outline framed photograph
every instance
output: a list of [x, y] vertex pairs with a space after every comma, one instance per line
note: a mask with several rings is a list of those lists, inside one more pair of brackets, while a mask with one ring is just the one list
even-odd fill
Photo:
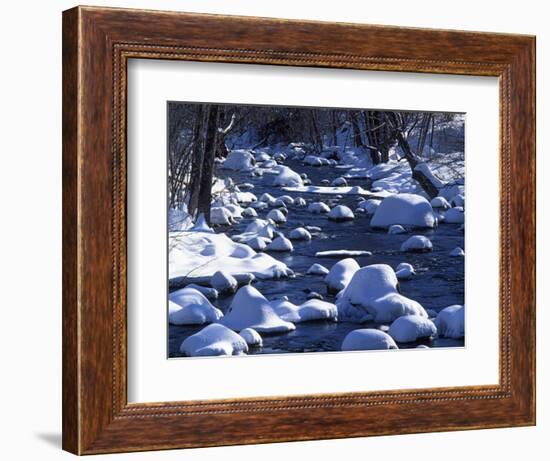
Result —
[[535, 420], [535, 38], [528, 36], [88, 7], [77, 7], [63, 13], [63, 448], [77, 454], [85, 454], [532, 425]]

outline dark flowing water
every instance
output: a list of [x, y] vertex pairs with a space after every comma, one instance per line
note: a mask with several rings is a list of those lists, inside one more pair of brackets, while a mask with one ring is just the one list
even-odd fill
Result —
[[[358, 213], [353, 221], [339, 223], [331, 221], [324, 215], [316, 215], [307, 211], [307, 207], [297, 208], [290, 205], [286, 223], [278, 226], [287, 235], [290, 230], [303, 225], [320, 227], [322, 231], [314, 235], [310, 242], [293, 241], [294, 251], [290, 253], [269, 253], [275, 258], [287, 264], [296, 274], [295, 279], [256, 281], [255, 286], [268, 300], [287, 296], [292, 303], [300, 304], [306, 301], [309, 290], [319, 293], [329, 302], [334, 302], [334, 296], [327, 294], [323, 276], [306, 274], [308, 268], [314, 263], [319, 263], [330, 269], [340, 258], [315, 257], [316, 252], [330, 250], [369, 250], [373, 255], [353, 258], [362, 266], [378, 263], [385, 263], [395, 268], [401, 261], [414, 265], [417, 275], [410, 280], [401, 280], [399, 284], [402, 294], [437, 312], [451, 304], [464, 304], [464, 258], [449, 256], [450, 251], [457, 247], [464, 248], [464, 236], [459, 224], [441, 224], [434, 230], [417, 230], [413, 233], [425, 235], [432, 241], [434, 251], [427, 253], [402, 253], [399, 246], [412, 234], [389, 235], [385, 232], [369, 228], [370, 217]], [[251, 348], [250, 354], [339, 351], [345, 335], [354, 329], [380, 326], [372, 323], [356, 324], [345, 322], [313, 321], [296, 324], [296, 330], [285, 334], [263, 335], [263, 348]], [[300, 196], [309, 201], [332, 200], [356, 210], [357, 195], [345, 195], [339, 199], [332, 195], [287, 192], [271, 185], [272, 177], [265, 174], [263, 178], [252, 177], [247, 173], [218, 170], [217, 177], [231, 177], [237, 184], [246, 182], [254, 184], [255, 188], [251, 190], [258, 198], [266, 191], [275, 197], [283, 195]], [[300, 162], [288, 161], [284, 163], [299, 173], [306, 173], [314, 185], [320, 185], [323, 179], [332, 180], [345, 174], [346, 170], [329, 166], [315, 167], [304, 166]], [[169, 357], [180, 357], [179, 346], [185, 338], [201, 330], [203, 326], [177, 326], [169, 325]], [[433, 347], [462, 347], [465, 341], [442, 338], [436, 338], [416, 343], [399, 344], [399, 348], [412, 347], [423, 344]], [[219, 228], [216, 232], [225, 232], [229, 235], [242, 233], [253, 218], [244, 218], [240, 223], [230, 228]], [[220, 298], [212, 303], [225, 312], [232, 300], [231, 296]], [[367, 179], [348, 180], [349, 185], [359, 185], [368, 190], [369, 184]], [[258, 218], [264, 218], [270, 209], [258, 213]]]

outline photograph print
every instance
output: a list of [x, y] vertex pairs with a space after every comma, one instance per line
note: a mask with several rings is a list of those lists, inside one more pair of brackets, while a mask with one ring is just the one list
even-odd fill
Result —
[[465, 113], [375, 109], [278, 106], [169, 101], [167, 105], [167, 151], [168, 204], [167, 229], [168, 278], [167, 321], [169, 358], [412, 349], [465, 347], [464, 264], [465, 180]]

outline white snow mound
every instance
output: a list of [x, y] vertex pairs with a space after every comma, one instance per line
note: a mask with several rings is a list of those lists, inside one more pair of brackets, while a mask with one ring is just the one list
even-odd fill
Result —
[[432, 207], [428, 201], [422, 196], [414, 194], [396, 194], [385, 198], [380, 204], [376, 210], [370, 224], [372, 227], [387, 228], [392, 225], [397, 224], [425, 228], [433, 228], [436, 223]]
[[330, 212], [330, 208], [325, 203], [321, 202], [313, 202], [315, 203], [311, 203], [308, 207], [308, 211], [315, 214], [328, 213]]
[[420, 235], [414, 235], [405, 241], [401, 246], [401, 251], [406, 252], [427, 252], [432, 250], [433, 248], [431, 241], [427, 237]]
[[281, 235], [277, 237], [271, 242], [267, 245], [266, 250], [269, 251], [283, 252], [288, 251], [293, 251], [293, 246], [290, 240]]
[[195, 334], [185, 339], [180, 346], [180, 351], [188, 356], [220, 356], [241, 355], [248, 352], [248, 346], [245, 340], [239, 335], [222, 325], [218, 324], [211, 324]]
[[294, 171], [290, 168], [285, 166], [279, 166], [279, 174], [274, 178], [273, 185], [283, 187], [299, 187], [303, 186], [303, 181], [299, 174]]
[[456, 207], [449, 209], [445, 214], [445, 222], [448, 223], [460, 223], [458, 224], [464, 223], [464, 208], [460, 206], [456, 206]]
[[381, 350], [398, 349], [398, 348], [393, 338], [383, 331], [375, 329], [360, 329], [352, 331], [345, 337], [341, 347], [341, 351]]
[[215, 272], [210, 281], [211, 286], [217, 290], [221, 293], [230, 293], [235, 292], [238, 286], [237, 280], [230, 274], [222, 270]]
[[311, 299], [300, 305], [296, 305], [287, 300], [279, 300], [271, 301], [271, 304], [276, 313], [284, 320], [295, 323], [316, 320], [336, 320], [338, 313], [336, 306], [334, 304], [317, 299]]
[[325, 275], [329, 273], [328, 269], [322, 265], [317, 263], [313, 263], [307, 271], [307, 274], [314, 275]]
[[345, 288], [352, 279], [354, 275], [360, 268], [359, 264], [352, 258], [346, 258], [334, 264], [325, 278], [325, 282], [327, 285], [328, 291], [333, 292], [337, 292]]
[[174, 292], [169, 295], [169, 323], [176, 325], [199, 325], [214, 322], [220, 319], [223, 315], [221, 311], [213, 306], [204, 295], [194, 288], [187, 287]]
[[293, 240], [305, 240], [309, 241], [312, 237], [309, 231], [303, 227], [299, 227], [299, 228], [294, 229], [288, 234], [290, 239]]
[[250, 285], [246, 285], [239, 289], [233, 299], [225, 315], [219, 322], [235, 331], [240, 331], [246, 328], [252, 328], [260, 333], [275, 333], [291, 331], [295, 329], [295, 324], [283, 320], [279, 317], [265, 297], [255, 288]]
[[451, 305], [441, 310], [434, 321], [440, 336], [457, 339], [463, 338], [465, 333], [465, 313], [463, 305]]
[[232, 150], [228, 155], [224, 162], [223, 161], [222, 167], [226, 169], [240, 171], [249, 171], [253, 169], [255, 164], [255, 159], [253, 155], [248, 151], [244, 150]]
[[434, 323], [430, 320], [428, 318], [417, 315], [407, 315], [398, 318], [392, 323], [387, 333], [396, 341], [402, 343], [418, 341], [418, 339], [431, 337], [437, 335], [437, 329]]
[[241, 330], [239, 334], [246, 342], [248, 345], [253, 346], [261, 347], [263, 343], [262, 337], [260, 335], [257, 331], [251, 328], [246, 328], [242, 330]]
[[339, 313], [339, 319], [355, 322], [374, 321], [380, 323], [390, 322], [403, 315], [419, 315], [427, 318], [427, 313], [419, 303], [404, 296], [397, 291], [398, 280], [395, 273], [391, 267], [385, 264], [374, 264], [362, 268], [356, 271], [351, 280], [337, 301], [337, 305]]
[[346, 221], [353, 220], [355, 217], [351, 209], [346, 206], [342, 205], [338, 205], [332, 208], [328, 214], [328, 219], [339, 222], [340, 221]]

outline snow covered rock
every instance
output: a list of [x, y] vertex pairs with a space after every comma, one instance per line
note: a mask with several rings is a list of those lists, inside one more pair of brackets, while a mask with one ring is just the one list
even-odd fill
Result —
[[306, 200], [301, 197], [297, 197], [294, 201], [294, 205], [297, 207], [303, 207], [307, 205], [307, 204]]
[[196, 232], [215, 233], [212, 229], [208, 224], [204, 215], [204, 213], [200, 213], [197, 218], [195, 223], [192, 228], [188, 230]]
[[359, 264], [352, 258], [348, 258], [340, 261], [333, 265], [328, 274], [326, 275], [325, 280], [329, 292], [337, 292], [344, 289], [352, 279], [353, 276], [360, 268]]
[[199, 325], [214, 322], [220, 319], [223, 315], [221, 311], [212, 305], [204, 295], [197, 290], [193, 288], [186, 287], [169, 294], [169, 323], [175, 325]]
[[327, 268], [320, 264], [316, 263], [315, 263], [307, 270], [307, 274], [314, 275], [326, 275], [330, 272]]
[[417, 315], [406, 315], [398, 318], [391, 324], [388, 333], [395, 341], [402, 343], [418, 341], [418, 339], [431, 337], [437, 335], [437, 329], [432, 321], [425, 317]]
[[454, 196], [451, 200], [451, 202], [452, 206], [457, 207], [464, 207], [465, 201], [465, 197], [463, 193], [462, 193]]
[[343, 177], [338, 177], [332, 181], [331, 185], [335, 187], [347, 186], [347, 180]]
[[433, 247], [431, 241], [427, 237], [420, 235], [414, 235], [405, 241], [401, 246], [401, 251], [406, 252], [427, 252], [432, 251]]
[[453, 305], [445, 308], [440, 311], [435, 320], [435, 325], [440, 336], [457, 339], [463, 338], [465, 333], [465, 313], [463, 305]]
[[211, 279], [211, 286], [223, 294], [227, 293], [231, 293], [235, 292], [238, 286], [237, 280], [230, 274], [222, 270], [215, 272]]
[[436, 196], [438, 197], [433, 198], [430, 203], [433, 209], [446, 209], [451, 208], [451, 206], [448, 201], [444, 197], [440, 196]]
[[388, 229], [388, 234], [393, 235], [398, 234], [402, 234], [407, 232], [404, 227], [398, 224], [394, 224], [396, 225], [391, 225]]
[[314, 214], [330, 213], [330, 209], [325, 203], [321, 202], [313, 202], [315, 203], [311, 203], [308, 207], [308, 211]]
[[357, 329], [359, 330], [354, 330], [347, 334], [342, 344], [341, 349], [343, 351], [381, 350], [398, 349], [397, 345], [391, 336], [381, 330], [373, 329]]
[[322, 158], [317, 156], [312, 155], [308, 155], [304, 158], [303, 163], [307, 165], [317, 167], [323, 165]]
[[355, 322], [374, 321], [380, 323], [390, 322], [403, 315], [419, 315], [427, 318], [425, 310], [419, 303], [400, 294], [397, 289], [398, 281], [395, 273], [391, 267], [385, 264], [375, 264], [361, 268], [355, 272], [351, 280], [337, 301], [337, 305], [339, 313], [339, 319]]
[[290, 206], [294, 204], [294, 200], [291, 196], [287, 195], [282, 195], [284, 196], [279, 196], [276, 200], [275, 205], [278, 206], [277, 204], [278, 202], [284, 206]]
[[232, 204], [228, 204], [223, 207], [231, 213], [232, 218], [237, 219], [242, 218], [242, 216], [243, 208], [238, 205]]
[[248, 352], [248, 346], [245, 340], [239, 335], [223, 325], [217, 324], [211, 324], [195, 334], [190, 336], [183, 341], [180, 347], [180, 352], [192, 357], [199, 356], [218, 356], [241, 355]]
[[245, 217], [256, 217], [258, 216], [257, 212], [254, 208], [250, 207], [243, 209], [242, 215]]
[[283, 187], [299, 187], [303, 186], [303, 181], [299, 174], [294, 172], [291, 168], [284, 166], [279, 166], [279, 174], [274, 178], [273, 185]]
[[340, 250], [329, 250], [317, 252], [315, 253], [315, 257], [346, 257], [371, 256], [372, 252], [365, 250], [347, 250], [344, 249]]
[[311, 235], [309, 231], [302, 227], [298, 227], [300, 228], [293, 229], [289, 234], [289, 238], [292, 240], [306, 240], [308, 241], [312, 239]]
[[264, 209], [268, 208], [268, 204], [262, 201], [259, 201], [251, 203], [249, 208], [259, 211], [266, 210]]
[[269, 244], [272, 242], [270, 238], [257, 236], [249, 239], [244, 242], [246, 244], [256, 251], [263, 251], [267, 246]]
[[270, 194], [266, 192], [261, 195], [259, 199], [260, 202], [266, 203], [271, 206], [273, 205], [276, 199], [275, 198], [275, 197]]
[[385, 198], [380, 204], [376, 210], [370, 224], [373, 227], [386, 228], [392, 225], [397, 224], [408, 226], [434, 228], [436, 221], [431, 204], [423, 197], [415, 194], [396, 194]]
[[219, 322], [235, 331], [240, 331], [246, 328], [251, 328], [260, 333], [275, 333], [291, 331], [295, 329], [295, 325], [280, 318], [266, 299], [258, 290], [250, 285], [239, 288], [230, 306], [225, 315]]
[[281, 223], [285, 223], [286, 221], [286, 217], [280, 209], [273, 209], [267, 214], [267, 218], [278, 224]]
[[281, 235], [274, 239], [271, 243], [267, 245], [266, 249], [267, 251], [284, 252], [289, 251], [293, 251], [293, 246], [290, 240]]
[[401, 279], [406, 280], [412, 278], [416, 273], [413, 266], [411, 264], [407, 263], [400, 263], [396, 268], [396, 274], [397, 278], [401, 280]]
[[338, 312], [335, 305], [318, 299], [311, 299], [300, 305], [296, 305], [286, 300], [279, 300], [271, 301], [271, 305], [275, 311], [283, 320], [295, 323], [316, 320], [336, 320]]
[[356, 218], [355, 217], [351, 209], [346, 206], [342, 205], [338, 205], [332, 208], [328, 214], [328, 219], [339, 222], [352, 220]]
[[246, 328], [242, 330], [241, 330], [239, 334], [246, 342], [249, 346], [252, 346], [261, 347], [263, 343], [262, 337], [260, 335], [257, 331], [251, 328]]
[[264, 162], [270, 160], [271, 160], [271, 156], [268, 153], [264, 152], [259, 152], [255, 154], [255, 158], [257, 162]]
[[224, 226], [232, 225], [235, 221], [232, 212], [226, 207], [222, 206], [223, 207], [212, 207], [210, 213], [210, 222], [214, 225], [226, 225]]
[[465, 253], [463, 249], [459, 247], [455, 247], [449, 254], [450, 256], [455, 257], [461, 257], [465, 256]]
[[249, 151], [243, 150], [232, 150], [228, 155], [224, 162], [223, 161], [222, 167], [226, 169], [240, 171], [249, 171], [253, 169], [256, 161], [253, 155]]
[[375, 213], [381, 202], [381, 200], [375, 199], [369, 199], [363, 201], [358, 204], [359, 208], [364, 210], [365, 211], [367, 215], [372, 215]]
[[219, 294], [218, 290], [214, 288], [204, 286], [193, 283], [190, 284], [185, 287], [188, 288], [193, 288], [195, 289], [201, 293], [209, 299], [214, 300], [218, 298]]
[[256, 234], [262, 237], [266, 237], [270, 239], [273, 238], [274, 230], [272, 224], [266, 220], [258, 219], [254, 219], [246, 228], [244, 234]]
[[464, 210], [461, 206], [457, 206], [448, 210], [445, 214], [445, 222], [448, 223], [457, 223], [459, 224], [464, 223]]

